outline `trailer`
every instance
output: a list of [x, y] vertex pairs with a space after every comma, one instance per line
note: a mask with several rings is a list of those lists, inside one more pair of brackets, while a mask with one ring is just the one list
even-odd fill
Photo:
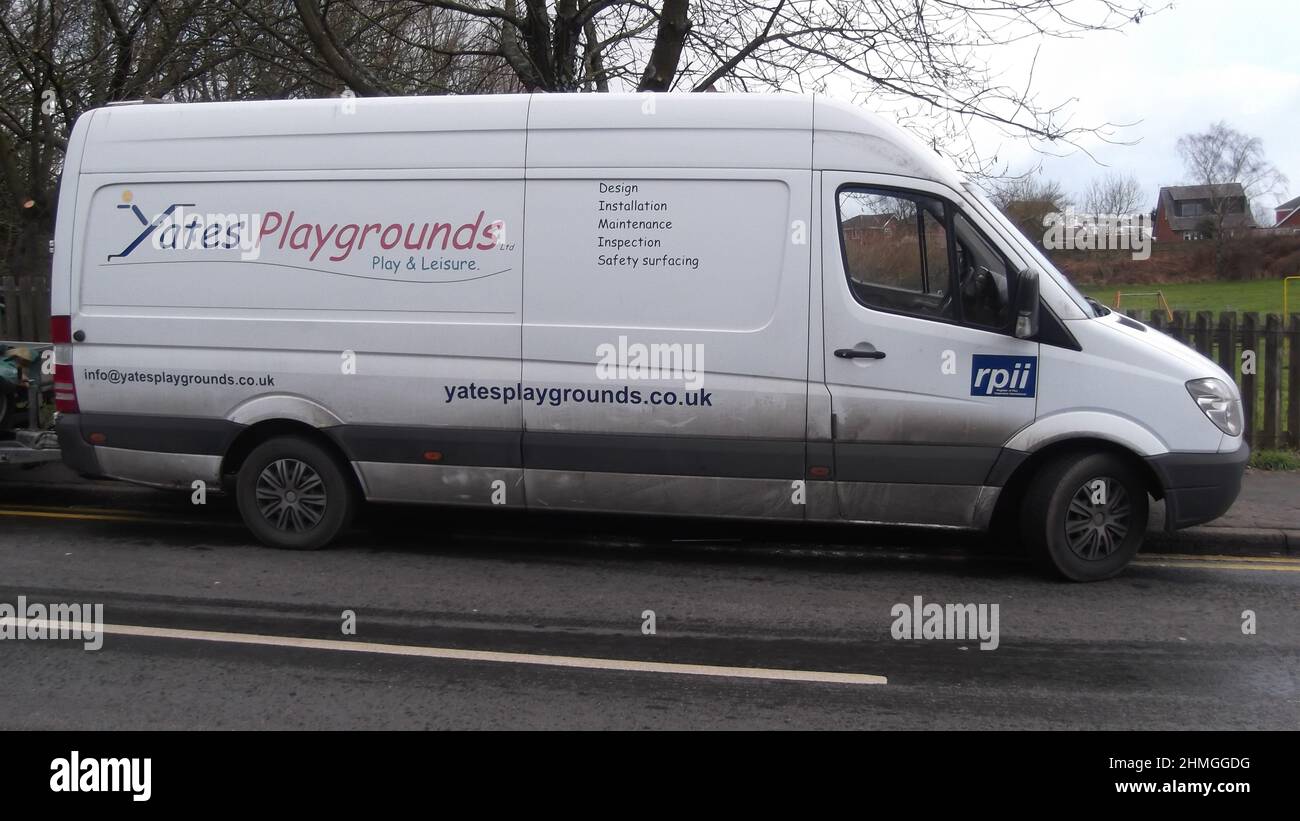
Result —
[[[0, 430], [0, 465], [32, 465], [61, 460], [61, 454], [54, 430], [41, 428], [40, 411], [42, 393], [52, 388], [52, 383], [47, 383], [43, 378], [41, 363], [46, 357], [45, 351], [52, 351], [53, 346], [48, 343], [0, 341], [0, 355], [14, 348], [25, 348], [31, 355], [26, 357], [25, 374], [27, 401], [27, 412], [26, 427], [12, 430]], [[7, 401], [20, 395], [12, 392], [5, 396]], [[7, 413], [0, 416], [11, 416]]]

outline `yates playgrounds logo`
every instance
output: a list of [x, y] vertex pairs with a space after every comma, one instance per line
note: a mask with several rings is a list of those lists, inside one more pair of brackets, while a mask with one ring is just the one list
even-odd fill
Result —
[[[470, 220], [452, 221], [342, 223], [306, 220], [296, 209], [241, 213], [200, 213], [193, 202], [171, 202], [151, 218], [136, 204], [132, 191], [124, 190], [116, 208], [132, 215], [139, 226], [134, 236], [116, 253], [107, 254], [107, 263], [120, 263], [146, 245], [159, 252], [238, 251], [240, 261], [260, 261], [334, 274], [359, 275], [328, 264], [368, 259], [367, 271], [392, 275], [407, 272], [459, 272], [469, 275], [462, 279], [434, 281], [460, 281], [503, 273], [511, 269], [484, 271], [471, 253], [514, 249], [507, 241], [504, 220], [490, 219], [482, 208]], [[265, 251], [270, 251], [276, 258], [263, 260]], [[187, 259], [149, 261], [191, 261]]]

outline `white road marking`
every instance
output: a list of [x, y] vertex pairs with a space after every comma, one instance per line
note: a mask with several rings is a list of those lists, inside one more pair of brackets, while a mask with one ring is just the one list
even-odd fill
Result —
[[[104, 624], [98, 627], [90, 623], [64, 624], [32, 618], [31, 623], [37, 627], [79, 629], [84, 633], [98, 629], [106, 634], [128, 636], [350, 652], [469, 661], [546, 666], [611, 671], [688, 675], [780, 681], [864, 685], [888, 683], [885, 676], [867, 674], [721, 666], [488, 651], [337, 640], [126, 625]], [[23, 629], [29, 620], [5, 616], [0, 622]]]

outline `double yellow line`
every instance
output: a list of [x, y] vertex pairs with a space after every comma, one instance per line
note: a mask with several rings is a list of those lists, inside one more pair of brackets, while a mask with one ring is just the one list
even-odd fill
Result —
[[1189, 568], [1223, 570], [1255, 570], [1273, 572], [1300, 572], [1300, 558], [1287, 557], [1197, 555], [1162, 554], [1142, 554], [1132, 563], [1136, 566], [1147, 567]]
[[[130, 512], [121, 513], [94, 508], [61, 508], [30, 506], [0, 508], [0, 516], [23, 518], [53, 519], [89, 521], [106, 521], [161, 524], [183, 524], [194, 523], [194, 520], [156, 516], [148, 516]], [[203, 522], [208, 525], [215, 522]], [[218, 521], [214, 524], [224, 524]]]

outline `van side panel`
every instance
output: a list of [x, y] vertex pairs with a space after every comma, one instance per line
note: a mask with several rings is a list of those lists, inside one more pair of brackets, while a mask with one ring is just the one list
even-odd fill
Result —
[[523, 165], [523, 132], [529, 101], [528, 95], [367, 98], [124, 106], [97, 109], [82, 166], [83, 173], [108, 173], [276, 171], [455, 169], [518, 168]]
[[[530, 503], [548, 507], [802, 517], [802, 507], [793, 502], [792, 483], [803, 476], [806, 411], [807, 247], [790, 243], [790, 224], [809, 218], [808, 172], [576, 169], [569, 172], [536, 172], [528, 181], [527, 267], [524, 308], [524, 384], [539, 391], [523, 408]], [[588, 473], [621, 475], [607, 484], [577, 478]], [[695, 491], [675, 499], [672, 489], [690, 485]], [[603, 210], [623, 207], [650, 211]]]
[[[369, 112], [363, 100], [354, 114], [332, 113], [345, 101], [316, 101], [292, 124], [277, 117], [231, 117], [244, 131], [221, 125], [206, 106], [192, 118], [162, 118], [141, 106], [139, 122], [117, 108], [78, 183], [76, 244], [72, 279], [73, 327], [86, 335], [75, 351], [82, 436], [99, 433], [102, 472], [139, 482], [188, 487], [194, 479], [212, 480], [230, 443], [246, 426], [276, 416], [323, 428], [352, 462], [369, 497], [392, 501], [523, 504], [519, 403], [503, 400], [471, 406], [450, 401], [448, 390], [461, 385], [502, 396], [520, 382], [524, 131], [527, 97], [520, 97], [471, 122], [478, 133], [412, 134], [402, 128], [443, 127], [424, 110], [404, 104]], [[147, 470], [132, 451], [157, 451]], [[138, 434], [143, 421], [155, 434], [153, 447]]]
[[759, 128], [741, 118], [720, 127], [686, 127], [689, 113], [708, 102], [682, 97], [656, 98], [653, 114], [629, 107], [592, 118], [587, 103], [570, 98], [535, 100], [530, 119], [523, 341], [524, 384], [538, 391], [524, 406], [524, 458], [530, 506], [551, 508], [802, 519], [804, 504], [794, 485], [803, 478], [806, 429], [811, 137], [808, 105], [788, 111], [790, 128]]

